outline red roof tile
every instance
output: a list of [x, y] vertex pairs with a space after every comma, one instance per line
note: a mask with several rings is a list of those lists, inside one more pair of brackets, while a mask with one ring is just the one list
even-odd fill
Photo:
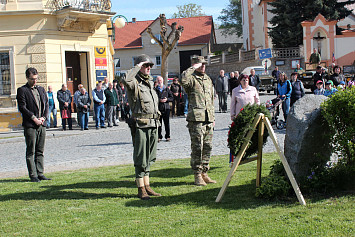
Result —
[[[184, 30], [179, 41], [179, 45], [207, 44], [210, 41], [213, 23], [212, 16], [203, 16], [199, 17], [181, 18], [171, 19], [167, 19], [167, 22], [170, 26], [173, 22], [177, 22], [177, 26], [182, 25], [184, 28]], [[122, 49], [137, 48], [142, 47], [141, 33], [145, 31], [148, 26], [154, 22], [153, 19], [149, 21], [138, 21], [134, 23], [129, 22], [126, 26], [120, 29], [115, 29], [116, 37], [114, 47], [116, 49]]]

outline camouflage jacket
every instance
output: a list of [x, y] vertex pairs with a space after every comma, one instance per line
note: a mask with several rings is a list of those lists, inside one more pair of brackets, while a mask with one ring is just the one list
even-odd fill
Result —
[[128, 100], [129, 105], [132, 112], [132, 117], [136, 119], [136, 126], [140, 128], [157, 127], [160, 125], [159, 121], [159, 117], [160, 113], [158, 109], [158, 105], [159, 101], [156, 91], [154, 90], [153, 79], [149, 74], [149, 78], [143, 78], [139, 72], [140, 68], [139, 66], [135, 66], [135, 67], [128, 71], [127, 72], [126, 76], [121, 79], [126, 88]]
[[213, 122], [215, 120], [214, 107], [214, 89], [212, 81], [208, 75], [200, 75], [196, 73], [194, 68], [190, 67], [182, 73], [182, 77], [180, 81], [184, 89], [188, 96], [188, 110], [187, 121], [209, 122]]

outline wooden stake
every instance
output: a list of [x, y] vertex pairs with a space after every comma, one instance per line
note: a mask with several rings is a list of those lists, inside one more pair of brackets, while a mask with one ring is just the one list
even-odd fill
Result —
[[256, 183], [256, 187], [260, 187], [261, 181], [262, 163], [262, 152], [263, 146], [264, 128], [264, 123], [263, 121], [265, 117], [265, 115], [262, 115], [262, 119], [259, 123], [258, 138], [258, 142], [257, 167]]
[[299, 201], [302, 205], [306, 205], [306, 203], [302, 194], [295, 179], [287, 161], [284, 155], [284, 154], [278, 144], [277, 139], [275, 135], [274, 131], [268, 118], [266, 117], [263, 118], [264, 122], [270, 134], [270, 136], [273, 141], [274, 145], [276, 148], [283, 165], [285, 169], [289, 179], [291, 183], [295, 193]]
[[236, 157], [232, 167], [220, 191], [216, 199], [216, 202], [220, 202], [220, 201], [224, 195], [225, 192], [237, 168], [249, 144], [251, 138], [255, 131], [256, 126], [257, 126], [261, 119], [263, 115], [264, 114], [258, 114], [255, 118], [252, 124], [252, 130], [248, 132], [245, 141], [239, 151]]

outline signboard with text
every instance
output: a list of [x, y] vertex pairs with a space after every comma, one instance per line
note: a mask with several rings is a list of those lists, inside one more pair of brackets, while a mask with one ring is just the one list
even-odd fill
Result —
[[263, 59], [272, 58], [272, 55], [271, 48], [266, 48], [268, 49], [261, 49], [258, 51], [259, 55], [259, 59]]
[[105, 58], [95, 58], [95, 68], [98, 69], [107, 69], [107, 59]]
[[96, 81], [103, 81], [106, 76], [107, 78], [107, 70], [96, 70]]

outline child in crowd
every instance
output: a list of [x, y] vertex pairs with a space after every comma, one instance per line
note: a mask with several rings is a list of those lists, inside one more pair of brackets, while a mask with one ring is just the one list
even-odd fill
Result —
[[331, 87], [333, 87], [333, 81], [330, 81], [330, 80], [326, 82], [325, 85], [326, 89], [324, 93], [324, 96], [330, 97], [339, 90], [336, 89]]
[[349, 88], [354, 87], [355, 87], [355, 76], [353, 79], [348, 82], [348, 86]]
[[314, 94], [317, 95], [324, 95], [325, 89], [323, 87], [323, 82], [322, 80], [318, 80], [316, 84], [317, 88], [317, 89], [314, 90]]

